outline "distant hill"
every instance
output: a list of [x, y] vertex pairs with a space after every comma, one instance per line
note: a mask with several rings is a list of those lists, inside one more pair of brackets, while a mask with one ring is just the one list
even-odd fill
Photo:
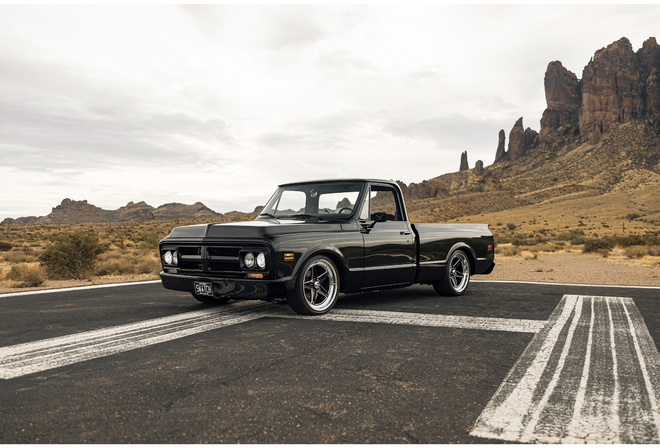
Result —
[[[223, 214], [215, 212], [200, 202], [190, 205], [175, 203], [168, 203], [155, 208], [143, 202], [130, 202], [126, 205], [116, 210], [105, 210], [88, 203], [87, 200], [77, 201], [66, 198], [59, 205], [53, 208], [51, 214], [41, 217], [24, 217], [16, 219], [6, 218], [2, 224], [13, 222], [27, 224], [33, 223], [40, 224], [100, 223], [161, 221], [188, 220], [223, 221], [228, 219]], [[255, 216], [261, 208], [257, 208], [254, 213], [231, 212], [226, 215], [231, 219], [247, 219]]]

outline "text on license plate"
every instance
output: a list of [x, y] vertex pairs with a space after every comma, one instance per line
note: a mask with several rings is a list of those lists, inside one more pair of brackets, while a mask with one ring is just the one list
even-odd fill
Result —
[[202, 295], [213, 296], [213, 287], [211, 282], [194, 282], [195, 293], [199, 295]]

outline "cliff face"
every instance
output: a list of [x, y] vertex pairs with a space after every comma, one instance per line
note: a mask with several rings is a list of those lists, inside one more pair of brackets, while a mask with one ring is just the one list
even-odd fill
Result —
[[525, 131], [520, 117], [509, 134], [508, 151], [505, 151], [505, 130], [500, 130], [495, 159], [496, 163], [504, 160], [515, 161], [540, 144], [548, 146], [561, 147], [572, 141], [588, 139], [593, 143], [597, 143], [616, 126], [635, 120], [644, 120], [660, 135], [660, 47], [654, 37], [647, 39], [641, 48], [635, 53], [629, 40], [625, 37], [597, 51], [584, 69], [581, 79], [564, 67], [560, 61], [553, 61], [548, 64], [544, 79], [544, 84], [547, 107], [543, 113], [539, 135], [528, 127]]
[[580, 84], [575, 74], [564, 68], [560, 61], [554, 61], [549, 63], [545, 74], [544, 83], [547, 107], [543, 114], [541, 121], [540, 142], [552, 141], [551, 134], [559, 132], [574, 134], [578, 129], [579, 115], [582, 98]]
[[642, 48], [635, 53], [629, 40], [625, 37], [597, 51], [584, 69], [581, 80], [562, 66], [560, 61], [551, 62], [547, 68], [544, 81], [547, 107], [543, 114], [540, 134], [541, 142], [551, 142], [559, 134], [567, 134], [578, 135], [582, 138], [589, 138], [595, 143], [615, 126], [637, 119], [647, 119], [653, 126], [656, 132], [660, 132], [660, 47], [655, 38], [651, 37], [643, 44]]

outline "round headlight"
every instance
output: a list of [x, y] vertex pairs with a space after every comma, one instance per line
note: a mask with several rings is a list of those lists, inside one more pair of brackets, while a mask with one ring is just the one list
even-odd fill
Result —
[[266, 259], [265, 254], [260, 252], [257, 256], [256, 261], [259, 268], [264, 269], [266, 265]]
[[165, 252], [163, 256], [163, 260], [165, 264], [170, 265], [172, 264], [172, 252], [168, 251], [166, 252]]
[[177, 251], [173, 251], [172, 256], [172, 264], [174, 265], [178, 265], [178, 255]]
[[254, 255], [251, 253], [247, 253], [244, 258], [244, 262], [246, 266], [246, 267], [251, 268], [254, 266], [255, 260]]

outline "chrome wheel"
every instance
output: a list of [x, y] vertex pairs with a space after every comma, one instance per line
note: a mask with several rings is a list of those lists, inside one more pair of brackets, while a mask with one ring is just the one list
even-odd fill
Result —
[[450, 260], [449, 267], [449, 279], [450, 285], [456, 294], [462, 293], [467, 287], [469, 283], [470, 273], [470, 264], [464, 252], [460, 251], [456, 251]]
[[448, 260], [447, 265], [440, 279], [433, 283], [433, 287], [437, 293], [442, 295], [457, 296], [463, 294], [469, 285], [470, 277], [470, 271], [471, 267], [469, 258], [465, 251], [458, 249], [451, 254]]
[[330, 261], [324, 258], [318, 258], [308, 265], [303, 277], [302, 289], [303, 287], [303, 296], [309, 307], [313, 310], [318, 313], [324, 312], [331, 308], [335, 301], [337, 293], [338, 281], [338, 275], [335, 267]]

